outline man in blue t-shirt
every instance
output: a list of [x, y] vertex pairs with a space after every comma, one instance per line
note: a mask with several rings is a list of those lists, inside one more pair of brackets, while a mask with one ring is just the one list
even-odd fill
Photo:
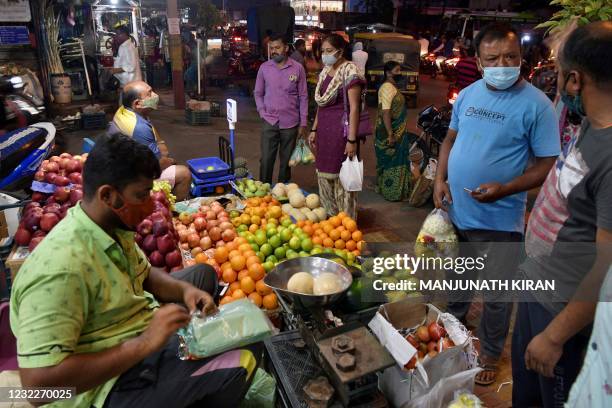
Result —
[[[478, 243], [479, 255], [488, 254], [484, 279], [511, 279], [507, 271], [515, 272], [519, 256], [520, 243], [523, 239], [527, 191], [541, 185], [560, 151], [558, 123], [553, 106], [546, 95], [520, 77], [521, 52], [519, 36], [511, 26], [494, 23], [481, 30], [475, 40], [478, 62], [483, 78], [461, 91], [453, 109], [449, 131], [441, 147], [434, 191], [435, 207], [447, 209], [462, 242]], [[477, 384], [488, 385], [495, 381], [497, 366], [508, 331], [513, 304], [485, 301], [480, 325], [481, 363], [484, 370], [476, 377]], [[450, 302], [448, 311], [464, 322], [473, 293], [466, 293], [461, 302]], [[503, 249], [493, 242], [515, 242]], [[533, 156], [532, 166], [527, 166]]]

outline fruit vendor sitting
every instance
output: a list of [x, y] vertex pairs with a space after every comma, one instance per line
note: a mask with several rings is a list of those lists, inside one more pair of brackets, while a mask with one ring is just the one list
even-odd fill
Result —
[[109, 134], [118, 131], [149, 147], [158, 159], [162, 170], [160, 179], [168, 181], [172, 187], [173, 194], [177, 197], [177, 201], [181, 201], [187, 198], [191, 183], [191, 173], [185, 165], [177, 165], [175, 160], [171, 158], [165, 141], [160, 138], [155, 128], [149, 119], [150, 112], [158, 108], [159, 97], [147, 83], [142, 81], [133, 81], [124, 86], [122, 94], [122, 104], [115, 114], [109, 128]]
[[261, 343], [201, 360], [183, 361], [177, 357], [178, 345], [176, 330], [189, 324], [190, 313], [198, 309], [210, 314], [217, 309], [210, 294], [216, 293], [217, 279], [214, 271], [209, 265], [198, 265], [170, 274], [152, 266], [133, 240], [135, 227], [151, 212], [153, 205], [150, 193], [154, 179], [160, 178], [160, 164], [150, 149], [121, 134], [113, 134], [99, 139], [88, 157], [83, 174], [84, 197], [26, 259], [14, 281], [10, 309], [11, 328], [17, 339], [19, 371], [23, 388], [75, 387], [77, 396], [73, 399], [51, 403], [52, 407], [185, 407], [190, 406], [237, 407], [245, 394], [262, 355]]

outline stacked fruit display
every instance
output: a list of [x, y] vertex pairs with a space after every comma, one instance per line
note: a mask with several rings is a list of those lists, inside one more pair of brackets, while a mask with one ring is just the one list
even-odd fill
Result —
[[182, 257], [178, 247], [178, 242], [179, 236], [172, 223], [172, 215], [170, 209], [171, 205], [162, 187], [156, 191], [151, 193], [154, 203], [154, 212], [139, 224], [135, 236], [135, 241], [146, 254], [152, 266], [163, 268], [168, 272], [171, 272], [182, 269]]
[[417, 352], [410, 361], [403, 367], [408, 370], [415, 368], [417, 361], [424, 359], [426, 355], [430, 358], [435, 357], [439, 352], [455, 346], [442, 324], [433, 320], [427, 325], [422, 325], [411, 331], [411, 333], [406, 336], [406, 340], [417, 350]]
[[350, 252], [356, 256], [360, 255], [363, 242], [363, 233], [358, 229], [357, 224], [354, 220], [343, 212], [339, 214], [319, 223], [313, 223], [310, 221], [300, 221], [296, 224], [311, 238], [314, 245], [319, 245], [325, 248], [333, 248]]
[[225, 304], [243, 298], [247, 298], [259, 307], [269, 310], [274, 310], [278, 308], [278, 300], [272, 289], [263, 282], [266, 272], [261, 260], [244, 237], [237, 237], [236, 239], [214, 250], [213, 259], [205, 262], [214, 265], [218, 265], [221, 271], [221, 281], [229, 285], [227, 291], [220, 301], [220, 305]]
[[[202, 205], [196, 213], [183, 212], [179, 214], [178, 218], [174, 220], [180, 243], [180, 248], [191, 253], [191, 257], [196, 262], [203, 262], [209, 258], [203, 252], [213, 248], [218, 248], [232, 241], [236, 238], [236, 233], [228, 214], [223, 207], [217, 200], [208, 205]], [[220, 274], [220, 269], [216, 267], [217, 273]]]
[[288, 200], [288, 203], [283, 204], [282, 209], [284, 213], [289, 215], [296, 221], [303, 221], [320, 222], [327, 219], [327, 214], [324, 208], [320, 204], [320, 197], [316, 194], [310, 194], [305, 196], [297, 184], [293, 183], [287, 184], [278, 183], [272, 191], [272, 196], [278, 199]]
[[270, 193], [270, 184], [255, 180], [243, 178], [235, 183], [239, 191], [243, 196], [247, 198], [256, 197], [262, 197]]
[[25, 207], [21, 217], [21, 221], [15, 235], [15, 241], [18, 246], [28, 246], [30, 251], [34, 249], [52, 228], [64, 218], [69, 208], [75, 205], [83, 197], [82, 186], [82, 168], [88, 154], [73, 156], [67, 153], [63, 153], [59, 156], [52, 156], [48, 160], [44, 160], [35, 175], [35, 180], [51, 185], [52, 193], [33, 192], [32, 197], [32, 202]]

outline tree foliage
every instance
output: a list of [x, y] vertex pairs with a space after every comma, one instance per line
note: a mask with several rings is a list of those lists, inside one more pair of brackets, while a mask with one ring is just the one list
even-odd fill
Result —
[[612, 3], [608, 0], [552, 0], [549, 5], [561, 7], [558, 11], [554, 13], [550, 20], [539, 25], [535, 28], [546, 28], [548, 32], [558, 32], [568, 25], [576, 17], [578, 24], [583, 25], [595, 21], [608, 21], [612, 19]]

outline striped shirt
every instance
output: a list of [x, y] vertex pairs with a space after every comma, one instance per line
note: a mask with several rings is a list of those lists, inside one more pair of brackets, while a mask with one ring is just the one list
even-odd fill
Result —
[[474, 82], [481, 78], [481, 75], [477, 65], [475, 58], [471, 57], [461, 58], [455, 67], [457, 74], [457, 79], [456, 83], [460, 90], [470, 85]]

